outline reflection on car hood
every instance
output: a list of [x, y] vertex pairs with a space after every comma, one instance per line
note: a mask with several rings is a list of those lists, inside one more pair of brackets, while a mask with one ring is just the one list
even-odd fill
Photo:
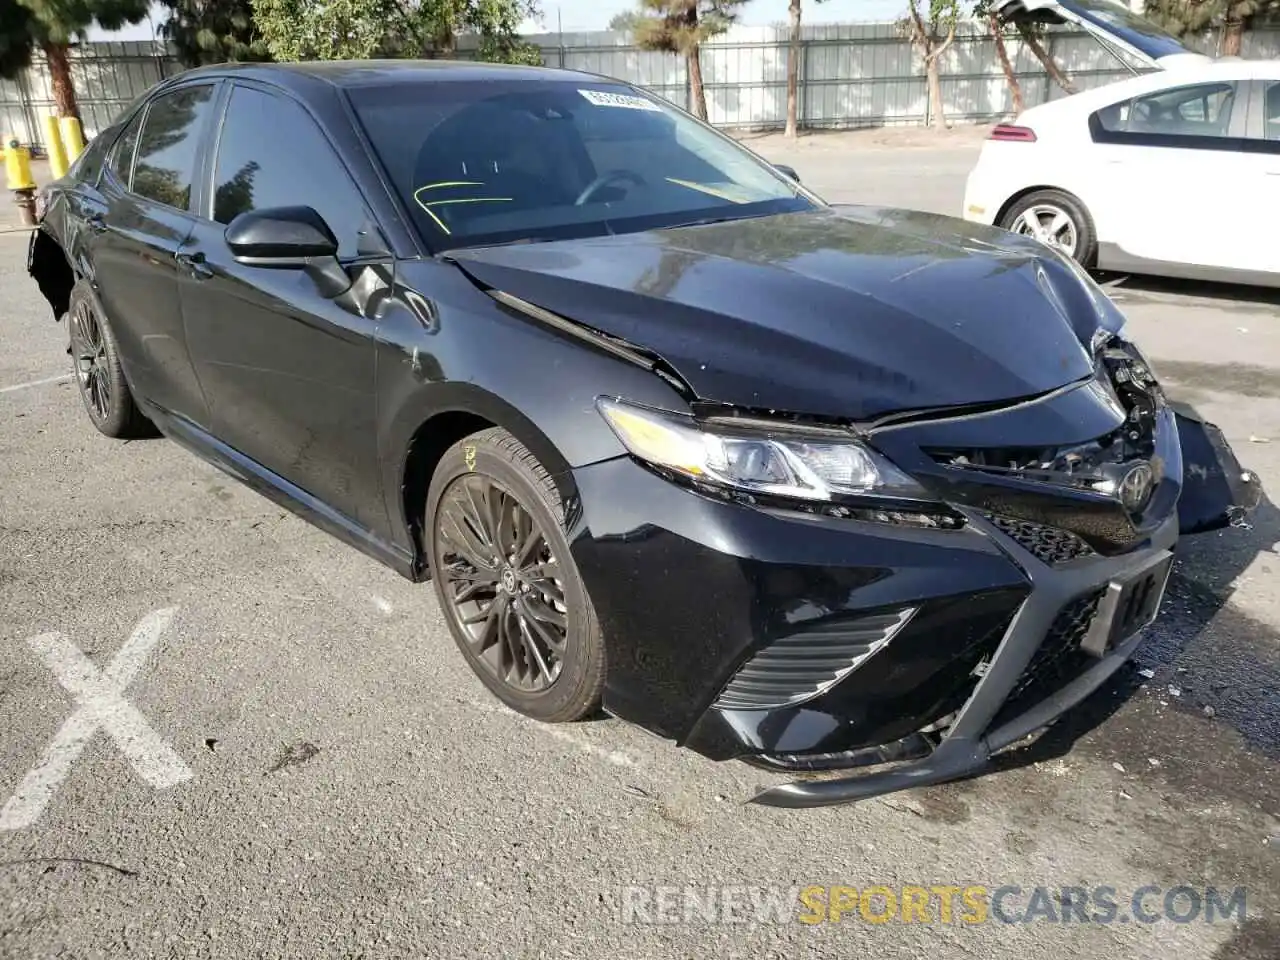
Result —
[[478, 282], [644, 348], [673, 367], [701, 398], [754, 409], [862, 420], [892, 412], [1012, 400], [1038, 395], [1093, 373], [1088, 344], [1100, 321], [1095, 296], [1071, 270], [1032, 241], [960, 220], [915, 212], [861, 207], [836, 207], [807, 212], [599, 238], [460, 250], [449, 255]]

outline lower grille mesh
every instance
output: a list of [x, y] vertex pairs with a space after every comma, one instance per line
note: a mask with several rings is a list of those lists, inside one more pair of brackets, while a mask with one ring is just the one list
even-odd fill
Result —
[[1093, 549], [1079, 536], [1069, 531], [1028, 521], [984, 513], [985, 518], [1002, 532], [1014, 540], [1043, 563], [1053, 566], [1094, 554]]
[[1054, 619], [1043, 641], [1014, 686], [994, 722], [993, 728], [1017, 716], [1063, 687], [1097, 660], [1081, 650], [1080, 645], [1095, 616], [1106, 588], [1099, 588], [1068, 602]]
[[823, 621], [802, 632], [783, 637], [763, 649], [743, 665], [724, 688], [714, 706], [725, 710], [751, 710], [772, 709], [804, 702], [828, 690], [888, 642], [910, 620], [915, 608], [902, 609], [850, 619]]

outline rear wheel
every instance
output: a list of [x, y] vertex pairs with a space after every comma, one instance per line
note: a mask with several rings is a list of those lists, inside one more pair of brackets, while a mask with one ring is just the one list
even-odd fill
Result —
[[139, 409], [130, 391], [124, 375], [116, 341], [101, 306], [87, 281], [80, 280], [70, 294], [67, 318], [70, 342], [69, 351], [80, 397], [91, 422], [103, 435], [122, 439], [155, 436], [156, 430]]
[[584, 584], [571, 557], [564, 533], [564, 515], [557, 487], [537, 459], [507, 431], [493, 427], [468, 437], [448, 449], [437, 468], [429, 488], [426, 516], [432, 577], [440, 606], [457, 645], [475, 673], [498, 698], [518, 712], [547, 723], [578, 720], [598, 709], [604, 678], [605, 652], [599, 626]]
[[1068, 255], [1087, 268], [1094, 267], [1097, 255], [1097, 243], [1093, 222], [1083, 204], [1074, 196], [1059, 190], [1048, 189], [1033, 192], [1019, 199], [1001, 216], [1000, 226], [1015, 233], [1030, 236]]

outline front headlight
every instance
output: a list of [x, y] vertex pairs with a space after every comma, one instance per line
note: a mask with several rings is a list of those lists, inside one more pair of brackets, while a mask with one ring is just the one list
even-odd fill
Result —
[[625, 447], [639, 459], [690, 478], [752, 493], [827, 502], [840, 495], [868, 496], [924, 501], [930, 498], [916, 482], [872, 450], [836, 430], [808, 435], [791, 425], [738, 427], [729, 425], [699, 423], [691, 417], [634, 405], [620, 400], [600, 398], [597, 407]]

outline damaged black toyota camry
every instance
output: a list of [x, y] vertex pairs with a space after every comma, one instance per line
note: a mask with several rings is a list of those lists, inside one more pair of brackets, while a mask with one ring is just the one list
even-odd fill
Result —
[[[1030, 239], [922, 212], [826, 204], [784, 170], [650, 94], [592, 74], [471, 64], [377, 62], [200, 68], [165, 82], [129, 107], [42, 196], [28, 267], [68, 332], [73, 367], [89, 420], [112, 438], [159, 431], [408, 578], [433, 585], [459, 651], [490, 691], [519, 713], [555, 723], [603, 710], [716, 760], [736, 758], [803, 775], [753, 798], [784, 807], [843, 802], [970, 774], [1083, 699], [1131, 655], [1160, 605], [1179, 534], [1222, 526], [1257, 503], [1260, 489], [1214, 428], [1168, 399], [1116, 308], [1074, 263]], [[421, 663], [425, 697], [438, 651], [424, 638]]]

